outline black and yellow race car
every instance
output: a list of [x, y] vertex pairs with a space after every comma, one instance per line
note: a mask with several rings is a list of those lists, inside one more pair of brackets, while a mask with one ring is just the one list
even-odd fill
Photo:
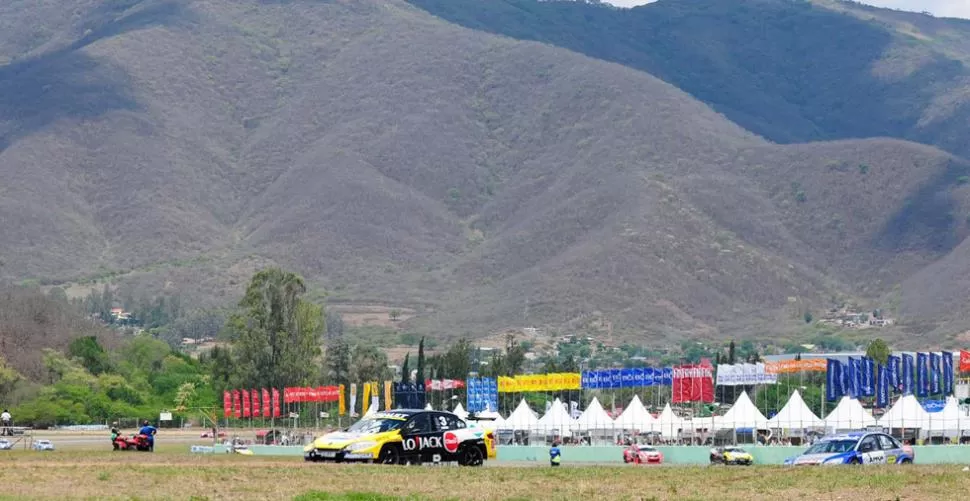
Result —
[[710, 452], [710, 464], [739, 465], [752, 465], [754, 461], [753, 456], [742, 448], [735, 446], [720, 447], [712, 448]]
[[365, 417], [345, 430], [323, 435], [304, 448], [305, 461], [368, 462], [387, 464], [419, 464], [425, 462], [454, 462], [466, 466], [481, 466], [487, 458], [495, 457], [495, 441], [488, 429], [469, 427], [465, 421], [448, 412], [424, 410], [396, 410], [384, 412], [378, 412]]

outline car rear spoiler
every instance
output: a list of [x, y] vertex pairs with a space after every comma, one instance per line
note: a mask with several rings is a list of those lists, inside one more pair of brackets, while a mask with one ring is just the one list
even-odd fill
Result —
[[478, 421], [494, 421], [498, 418], [489, 416], [480, 416], [476, 413], [470, 413], [466, 416], [465, 420]]

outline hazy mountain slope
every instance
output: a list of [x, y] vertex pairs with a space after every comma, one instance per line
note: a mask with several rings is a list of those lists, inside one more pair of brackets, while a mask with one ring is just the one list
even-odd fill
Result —
[[[970, 73], [951, 52], [967, 55], [959, 45], [946, 43], [944, 34], [936, 44], [930, 37], [914, 36], [918, 29], [897, 30], [898, 25], [866, 20], [809, 3], [784, 0], [664, 0], [629, 10], [576, 2], [543, 2], [532, 0], [408, 0], [431, 13], [464, 26], [519, 39], [541, 41], [645, 71], [674, 84], [715, 108], [737, 123], [776, 142], [798, 142], [829, 139], [891, 136], [929, 143], [966, 157], [970, 150], [960, 136], [970, 122]], [[970, 30], [967, 23], [956, 20], [939, 21], [962, 40]], [[921, 14], [898, 14], [920, 19]]]
[[[524, 325], [572, 325], [597, 316], [612, 321], [619, 336], [670, 340], [681, 336], [776, 335], [801, 321], [788, 306], [828, 307], [835, 298], [877, 299], [959, 245], [965, 236], [965, 163], [932, 148], [899, 141], [875, 140], [776, 146], [746, 131], [680, 90], [648, 74], [550, 46], [498, 37], [452, 25], [404, 2], [134, 1], [107, 11], [100, 2], [62, 0], [59, 4], [76, 15], [50, 17], [50, 38], [0, 34], [7, 65], [0, 67], [0, 136], [7, 146], [0, 151], [0, 233], [1, 275], [9, 279], [62, 280], [117, 272], [115, 280], [154, 288], [179, 288], [195, 305], [230, 302], [256, 267], [276, 263], [295, 269], [340, 300], [415, 306], [422, 310], [413, 323], [444, 335], [481, 334]], [[7, 10], [9, 27], [32, 20], [30, 8]]]

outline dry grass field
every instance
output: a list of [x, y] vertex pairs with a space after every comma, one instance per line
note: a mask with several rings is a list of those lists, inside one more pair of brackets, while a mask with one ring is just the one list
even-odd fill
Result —
[[14, 451], [0, 455], [0, 499], [270, 499], [339, 500], [444, 499], [495, 500], [525, 499], [734, 500], [935, 500], [960, 499], [970, 487], [970, 473], [962, 472], [962, 466], [940, 466], [788, 469], [780, 467], [729, 468], [715, 467], [563, 467], [555, 471], [546, 467], [497, 465], [476, 469], [452, 467], [391, 467], [306, 464], [298, 458], [276, 458], [230, 455], [189, 456], [184, 445], [171, 445], [153, 454], [71, 450], [46, 453]]

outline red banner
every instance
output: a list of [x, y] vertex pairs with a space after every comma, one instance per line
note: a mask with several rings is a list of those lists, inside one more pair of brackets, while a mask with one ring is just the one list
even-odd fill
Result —
[[271, 416], [270, 400], [269, 391], [265, 387], [262, 391], [262, 403], [263, 401], [262, 410], [262, 416], [265, 418]]
[[224, 391], [224, 399], [223, 403], [224, 407], [224, 417], [227, 418], [232, 415], [232, 397], [230, 391]]
[[429, 379], [425, 381], [425, 389], [433, 391], [451, 390], [463, 388], [465, 387], [464, 381], [451, 379], [433, 380]]
[[251, 405], [250, 395], [248, 390], [241, 390], [242, 396], [242, 415], [247, 418], [251, 417], [251, 412], [250, 403]]
[[698, 364], [673, 367], [673, 389], [672, 402], [676, 403], [691, 402], [701, 402], [710, 403], [714, 401], [713, 368], [709, 365]]
[[242, 417], [241, 404], [240, 395], [239, 390], [233, 390], [232, 394], [233, 398], [233, 403], [234, 417], [238, 419]]
[[271, 389], [272, 395], [272, 417], [280, 417], [280, 399], [279, 390], [275, 388]]
[[961, 372], [970, 372], [970, 351], [962, 350], [960, 351], [959, 370]]
[[284, 403], [324, 402], [336, 402], [339, 398], [339, 388], [336, 386], [314, 388], [310, 387], [289, 387], [284, 389]]
[[260, 411], [260, 403], [259, 394], [258, 390], [255, 389], [251, 390], [252, 406], [252, 417], [260, 417], [261, 412]]

